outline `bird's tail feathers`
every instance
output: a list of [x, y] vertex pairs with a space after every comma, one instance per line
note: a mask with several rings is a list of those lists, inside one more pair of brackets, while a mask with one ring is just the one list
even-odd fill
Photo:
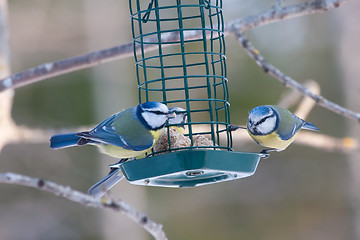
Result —
[[54, 149], [64, 148], [69, 147], [76, 146], [78, 141], [79, 141], [80, 137], [76, 135], [78, 133], [66, 133], [68, 134], [63, 134], [53, 135], [50, 140], [50, 147]]
[[121, 174], [123, 173], [119, 173], [120, 169], [118, 168], [113, 168], [108, 175], [103, 178], [93, 185], [88, 191], [89, 194], [98, 199], [102, 197], [105, 193], [107, 191], [110, 189], [117, 183], [125, 177]]
[[319, 131], [320, 129], [313, 124], [309, 122], [305, 121], [304, 122], [304, 126], [303, 124], [302, 129], [304, 129], [314, 131]]

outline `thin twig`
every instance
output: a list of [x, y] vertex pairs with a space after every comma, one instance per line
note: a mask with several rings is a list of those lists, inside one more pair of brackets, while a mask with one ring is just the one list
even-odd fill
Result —
[[167, 238], [162, 228], [162, 225], [155, 222], [151, 220], [148, 216], [141, 212], [140, 212], [122, 200], [106, 199], [96, 199], [91, 196], [78, 191], [72, 189], [68, 186], [64, 186], [53, 182], [42, 179], [36, 178], [8, 172], [9, 173], [0, 173], [0, 183], [16, 184], [30, 187], [49, 192], [57, 196], [63, 197], [71, 201], [76, 202], [82, 205], [90, 207], [99, 208], [105, 208], [120, 212], [124, 214], [142, 227], [152, 235], [155, 239], [160, 240], [166, 240]]
[[[293, 113], [301, 118], [305, 119], [313, 108], [315, 106], [316, 102], [312, 99], [310, 97], [304, 96], [302, 101], [300, 103], [296, 111], [296, 112]], [[313, 93], [316, 94], [320, 94], [320, 87], [317, 82], [313, 81], [308, 81], [303, 85], [306, 87]]]
[[[285, 108], [289, 108], [294, 105], [295, 105], [300, 102], [300, 104], [302, 104], [301, 99], [303, 96], [300, 92], [294, 89], [289, 89], [280, 99], [277, 104], [278, 105]], [[319, 84], [315, 81], [310, 79], [304, 82], [304, 86], [306, 87], [312, 92], [316, 94], [320, 94], [320, 88]], [[303, 116], [300, 116], [304, 119], [305, 119], [307, 115]], [[298, 109], [297, 112], [296, 116], [297, 115], [299, 116], [298, 112], [300, 111]], [[313, 106], [310, 106], [312, 107], [308, 110], [311, 110]], [[314, 102], [312, 99], [310, 101]], [[311, 98], [305, 97], [309, 99]]]
[[31, 84], [39, 81], [71, 72], [95, 66], [105, 62], [116, 60], [122, 58], [129, 56], [133, 53], [133, 48], [131, 43], [118, 46], [107, 49], [96, 51], [83, 55], [70, 58], [48, 63], [43, 64], [36, 67], [32, 68], [26, 70], [8, 77], [0, 81], [0, 91], [3, 91], [7, 89], [13, 89]]
[[[0, 80], [0, 92], [9, 89], [13, 89], [49, 78], [78, 70], [95, 66], [105, 62], [111, 61], [127, 57], [133, 54], [133, 43], [129, 43], [98, 51], [96, 51], [83, 55], [62, 60], [43, 64], [33, 68], [25, 70], [21, 72]], [[253, 28], [264, 25], [284, 19], [292, 18], [313, 13], [323, 12], [338, 6], [346, 0], [340, 0], [336, 1], [332, 0], [313, 0], [308, 2], [289, 6], [280, 7], [278, 6], [258, 14], [249, 16], [242, 19], [238, 19], [230, 22], [225, 25], [225, 34], [231, 33], [231, 29], [235, 26], [239, 27], [244, 31]], [[179, 39], [179, 32], [170, 32], [162, 35], [162, 41], [167, 42], [175, 41]], [[192, 31], [186, 31], [185, 40], [190, 40], [202, 37], [203, 32], [194, 30]], [[144, 44], [144, 52], [158, 48], [158, 44]], [[147, 38], [147, 41], [152, 42], [157, 42], [157, 36]], [[140, 45], [136, 45], [137, 51]], [[167, 44], [163, 46], [168, 46], [171, 44]]]
[[360, 150], [360, 145], [358, 140], [354, 138], [349, 137], [339, 138], [332, 137], [328, 135], [306, 131], [300, 131], [296, 137], [294, 142], [300, 145], [310, 146], [311, 147], [332, 152], [337, 152], [341, 151], [346, 153], [358, 151]]
[[[313, 94], [293, 79], [286, 75], [264, 60], [262, 56], [258, 54], [258, 52], [243, 35], [243, 31], [285, 19], [316, 13], [320, 13], [339, 6], [347, 0], [313, 0], [308, 2], [282, 7], [278, 4], [271, 9], [264, 12], [241, 19], [229, 22], [225, 27], [225, 33], [230, 33], [235, 35], [245, 48], [248, 47], [248, 52], [257, 63], [263, 67], [264, 71], [275, 77], [289, 87], [296, 89], [315, 100], [317, 104], [346, 117], [360, 121], [360, 114], [342, 107], [334, 103], [319, 95]], [[14, 89], [23, 86], [45, 79], [77, 70], [91, 67], [105, 62], [114, 60], [129, 56], [133, 51], [133, 44], [129, 43], [123, 45], [83, 55], [54, 62], [43, 64], [37, 67], [29, 69], [1, 80], [0, 81], [0, 92], [9, 89]], [[171, 32], [162, 35], [162, 41], [166, 42], [179, 39], [179, 32]], [[201, 36], [202, 31], [188, 31], [185, 37], [187, 41]], [[144, 50], [150, 50], [158, 48], [157, 44], [145, 44]], [[156, 42], [157, 36], [147, 38], [147, 41]], [[249, 48], [255, 50], [249, 52]], [[135, 47], [138, 49], [139, 45]]]
[[323, 96], [312, 93], [309, 89], [304, 86], [289, 76], [285, 74], [265, 60], [263, 56], [259, 52], [252, 44], [244, 35], [241, 29], [234, 26], [232, 30], [237, 39], [243, 46], [245, 50], [252, 59], [268, 74], [276, 78], [286, 86], [297, 90], [302, 93], [302, 94], [311, 98], [319, 105], [343, 116], [356, 120], [360, 122], [360, 113], [355, 112], [341, 106], [323, 97]]
[[312, 0], [307, 2], [303, 3], [286, 6], [280, 5], [278, 0], [274, 7], [261, 13], [249, 16], [242, 19], [238, 19], [230, 22], [225, 26], [225, 32], [231, 33], [231, 29], [235, 26], [242, 29], [244, 31], [257, 27], [265, 25], [283, 20], [316, 13], [321, 13], [340, 6], [340, 5], [348, 0]]
[[[92, 67], [103, 63], [128, 57], [133, 55], [134, 51], [132, 42], [118, 46], [93, 52], [87, 54], [69, 58], [53, 62], [42, 64], [36, 67], [25, 70], [21, 72], [0, 80], [0, 92], [1, 92], [7, 89], [14, 89], [53, 77], [79, 70]], [[162, 39], [163, 42], [174, 42], [179, 41], [179, 32], [170, 32], [163, 34]], [[197, 30], [187, 31], [186, 40], [196, 39], [201, 36], [202, 32]], [[146, 44], [142, 47], [145, 52], [159, 48], [157, 44]], [[158, 40], [157, 36], [151, 36], [143, 41], [153, 42], [157, 42]], [[136, 51], [140, 51], [141, 49], [139, 44], [136, 44]], [[168, 44], [163, 46], [168, 46], [172, 44]]]

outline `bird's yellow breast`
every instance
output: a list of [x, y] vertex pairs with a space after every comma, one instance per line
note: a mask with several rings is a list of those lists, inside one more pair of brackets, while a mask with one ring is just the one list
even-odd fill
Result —
[[158, 140], [162, 133], [163, 129], [162, 129], [154, 131], [150, 131], [150, 132], [154, 139], [153, 144], [150, 148], [140, 151], [136, 151], [122, 148], [114, 145], [96, 144], [99, 147], [100, 151], [111, 156], [118, 158], [142, 158], [146, 156], [146, 154], [150, 154], [150, 151]]
[[250, 134], [252, 133], [248, 131], [250, 136], [258, 143], [263, 146], [268, 148], [272, 148], [276, 149], [280, 151], [286, 149], [294, 140], [294, 136], [291, 138], [287, 140], [282, 140], [275, 131], [267, 135], [256, 135]]
[[154, 131], [150, 131], [150, 132], [154, 138], [154, 143], [153, 145], [157, 142], [161, 135], [164, 130], [164, 128], [159, 130]]
[[185, 128], [184, 128], [181, 126], [172, 126], [169, 128], [173, 128], [180, 133], [183, 134], [185, 133]]

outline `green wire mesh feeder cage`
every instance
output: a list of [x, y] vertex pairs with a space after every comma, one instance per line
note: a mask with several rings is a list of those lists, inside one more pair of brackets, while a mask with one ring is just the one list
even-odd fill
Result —
[[[155, 150], [149, 157], [126, 162], [120, 166], [123, 173], [130, 183], [142, 185], [173, 187], [189, 187], [236, 179], [252, 175], [255, 171], [262, 154], [236, 152], [232, 151], [232, 138], [228, 128], [230, 120], [229, 100], [226, 72], [224, 29], [222, 10], [222, 0], [129, 0], [130, 5], [131, 21], [139, 94], [139, 102], [158, 101], [165, 103], [170, 107], [181, 107], [186, 109], [188, 120], [185, 124], [188, 132], [184, 134], [189, 140], [189, 144], [185, 146], [175, 146], [170, 140], [169, 126], [167, 133], [167, 148], [161, 151]], [[208, 141], [204, 144], [197, 142], [200, 136]]]

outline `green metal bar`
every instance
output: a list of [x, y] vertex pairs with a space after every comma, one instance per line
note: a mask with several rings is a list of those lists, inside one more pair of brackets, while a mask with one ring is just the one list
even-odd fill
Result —
[[[203, 146], [207, 149], [225, 149], [229, 150], [232, 145], [231, 133], [227, 131], [229, 120], [228, 90], [227, 86], [224, 33], [223, 35], [224, 26], [222, 12], [222, 0], [198, 0], [196, 4], [183, 3], [185, 0], [178, 0], [172, 4], [165, 0], [130, 0], [130, 9], [134, 48], [140, 46], [139, 51], [134, 50], [137, 78], [138, 82], [139, 102], [157, 99], [169, 105], [185, 107], [188, 115], [188, 123], [184, 124], [188, 129], [188, 136], [191, 140], [191, 146], [184, 149], [193, 149], [193, 135], [204, 134], [212, 140], [214, 146]], [[201, 37], [185, 40], [185, 34], [190, 34], [197, 31], [201, 31]], [[193, 125], [204, 125], [209, 126], [208, 131], [199, 132], [194, 130]], [[157, 45], [157, 50], [145, 52], [144, 45]], [[171, 34], [172, 38], [166, 41], [161, 40], [167, 34]], [[173, 45], [174, 48], [163, 49], [164, 45]], [[177, 24], [170, 29], [166, 24]], [[203, 122], [198, 121], [202, 116], [206, 116]], [[148, 1], [142, 6], [141, 1]], [[226, 136], [226, 141], [219, 140]], [[170, 147], [169, 151], [177, 150]], [[131, 6], [133, 1], [135, 7]], [[223, 146], [222, 142], [227, 143]], [[196, 24], [200, 26], [191, 26]], [[196, 122], [191, 121], [196, 119]]]
[[[207, 94], [209, 99], [213, 98], [212, 97], [211, 87], [209, 75], [209, 67], [207, 50], [207, 46], [206, 31], [202, 29], [203, 43], [203, 47], [206, 71], [207, 89]], [[205, 29], [206, 23], [205, 24], [204, 4], [204, 0], [199, 0], [200, 9], [201, 17], [201, 25], [203, 29]], [[212, 101], [209, 100], [208, 104], [209, 106], [209, 116], [212, 123], [213, 121], [213, 112]], [[211, 129], [211, 138], [215, 146], [215, 140], [214, 125], [212, 124], [210, 125]]]
[[[139, 34], [141, 41], [141, 55], [143, 59], [145, 56], [144, 46], [143, 42], [144, 42], [143, 36], [142, 23], [141, 21], [138, 21], [139, 30]], [[147, 78], [146, 65], [144, 61], [144, 67], [141, 69], [143, 69], [144, 81], [147, 87]], [[137, 0], [137, 14], [139, 19], [141, 19], [140, 6], [140, 0]], [[148, 102], [149, 100], [148, 91], [145, 91], [145, 101]], [[141, 99], [140, 100], [141, 102]]]
[[[133, 1], [129, 0], [129, 5], [131, 17], [131, 21], [132, 35], [133, 39], [135, 39], [135, 23], [134, 25], [135, 18], [132, 16], [135, 16], [133, 12], [133, 9], [132, 2]], [[135, 62], [139, 62], [138, 61], [136, 49], [136, 43], [137, 42], [133, 41], [133, 46], [134, 56]], [[136, 74], [138, 86], [142, 83], [140, 83], [139, 69], [137, 63], [136, 66]], [[139, 102], [141, 103], [142, 101], [141, 96], [142, 92], [140, 88], [138, 88], [138, 92]]]
[[[170, 53], [168, 54], [156, 55], [152, 56], [136, 61], [137, 64], [141, 65], [140, 62], [142, 62], [146, 60], [156, 59], [162, 57], [164, 58], [165, 57], [179, 56], [183, 54], [177, 53]], [[221, 53], [203, 52], [188, 52], [187, 55], [202, 55], [205, 54], [203, 53], [216, 55], [220, 57], [225, 57], [225, 55]], [[220, 62], [223, 60], [218, 60], [214, 62], [218, 63], [216, 62]], [[157, 66], [155, 67], [159, 67], [161, 66]], [[205, 62], [202, 63], [205, 64]], [[148, 65], [147, 65], [148, 67], [150, 66]], [[178, 66], [180, 66], [179, 64]], [[187, 66], [189, 66], [188, 64]]]
[[[160, 10], [173, 9], [175, 9], [179, 6], [177, 5], [171, 5], [173, 6], [167, 5], [169, 6], [161, 6], [155, 7]], [[199, 5], [195, 4], [182, 4], [181, 7], [184, 8], [192, 8], [199, 7]], [[138, 12], [141, 14], [148, 15], [147, 13], [149, 12], [153, 9], [148, 7], [146, 10], [139, 10]], [[190, 19], [196, 17], [196, 15], [194, 16], [195, 15], [187, 17], [182, 17], [183, 21], [184, 20]], [[210, 7], [216, 9], [216, 8], [220, 8], [221, 9], [222, 7], [211, 5], [210, 6]], [[138, 21], [143, 21], [143, 17], [142, 19], [141, 17], [136, 19]], [[136, 17], [137, 14], [133, 15], [135, 14], [131, 13], [131, 17]], [[148, 19], [148, 21], [146, 22], [155, 21], [157, 20]], [[173, 20], [178, 20], [178, 18], [173, 18]], [[204, 5], [203, 3], [202, 5]], [[163, 20], [162, 18], [161, 20]]]
[[[186, 102], [186, 107], [188, 114], [188, 121], [191, 122], [191, 118], [190, 109], [191, 109], [189, 100], [190, 96], [188, 88], [188, 83], [187, 72], [186, 63], [185, 52], [184, 33], [183, 26], [182, 11], [181, 0], [176, 0], [177, 4], [178, 23], [179, 25], [180, 34], [181, 48], [181, 52], [183, 53], [182, 58], [183, 68], [184, 82], [184, 86]], [[191, 142], [191, 146], [193, 146], [192, 126], [190, 124], [188, 127], [189, 135]]]
[[[158, 0], [155, 0], [155, 10], [156, 22], [156, 26], [158, 34], [157, 33], [158, 43], [158, 49], [160, 65], [161, 75], [162, 81], [163, 97], [163, 101], [165, 101], [167, 100], [166, 93], [166, 86], [164, 70], [163, 55], [162, 50], [161, 31], [160, 19], [159, 12]], [[145, 59], [144, 62], [145, 64]], [[170, 138], [169, 141], [170, 142]], [[169, 144], [170, 147], [170, 143]]]

